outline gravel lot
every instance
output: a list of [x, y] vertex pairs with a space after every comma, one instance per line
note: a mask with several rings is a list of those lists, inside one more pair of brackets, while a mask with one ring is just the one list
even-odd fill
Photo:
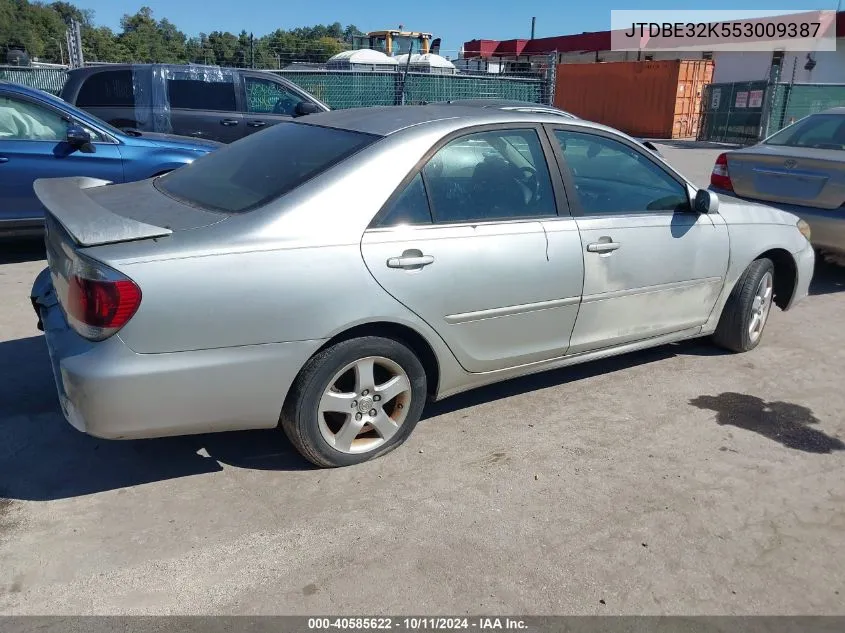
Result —
[[[27, 299], [31, 281], [43, 265], [36, 245], [5, 246], [0, 273], [0, 614], [223, 613], [456, 614], [845, 614], [845, 396], [841, 326], [845, 307], [845, 272], [820, 265], [810, 298], [790, 313], [773, 312], [762, 346], [747, 355], [725, 355], [701, 340], [513, 381], [460, 396], [431, 407], [407, 445], [383, 458], [355, 468], [315, 471], [294, 453], [280, 433], [263, 431], [133, 442], [106, 442], [79, 434], [61, 419], [45, 349]], [[665, 156], [696, 180], [705, 184], [718, 149], [665, 145]]]

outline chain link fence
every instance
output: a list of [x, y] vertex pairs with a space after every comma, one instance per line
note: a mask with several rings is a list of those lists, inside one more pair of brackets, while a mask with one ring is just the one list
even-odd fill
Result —
[[771, 83], [766, 81], [711, 84], [704, 92], [702, 106], [703, 114], [697, 140], [747, 144], [753, 144], [773, 134], [804, 117], [834, 107], [845, 106], [845, 84], [803, 84]]
[[771, 110], [765, 136], [770, 135], [806, 116], [820, 112], [832, 107], [845, 106], [845, 85], [837, 84], [777, 84], [772, 86]]
[[10, 66], [0, 66], [0, 81], [6, 81], [20, 84], [40, 89], [53, 94], [58, 95], [64, 85], [66, 78], [66, 70], [59, 68], [41, 68]]
[[[408, 104], [420, 104], [455, 99], [508, 99], [548, 104], [552, 104], [554, 87], [553, 64], [548, 69], [520, 74], [467, 73], [441, 74], [422, 72], [334, 70], [315, 68], [304, 70], [283, 70], [266, 71], [286, 78], [312, 94], [333, 109]], [[60, 93], [66, 78], [65, 69], [12, 67], [0, 66], [0, 79], [30, 86], [55, 94]]]
[[703, 141], [713, 141], [742, 144], [751, 144], [758, 140], [766, 122], [765, 114], [767, 104], [768, 81], [753, 81], [733, 83], [716, 83], [707, 85], [702, 95], [701, 115], [697, 139]]

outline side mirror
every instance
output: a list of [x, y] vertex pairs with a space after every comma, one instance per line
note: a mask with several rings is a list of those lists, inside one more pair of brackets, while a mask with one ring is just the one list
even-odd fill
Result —
[[321, 111], [319, 107], [315, 104], [311, 102], [306, 101], [302, 101], [297, 104], [295, 108], [295, 116], [302, 116], [310, 114], [314, 114]]
[[66, 133], [66, 139], [69, 145], [75, 148], [80, 148], [92, 142], [91, 135], [82, 127], [78, 125], [68, 125]]
[[719, 204], [719, 199], [716, 193], [707, 189], [699, 189], [696, 194], [693, 206], [695, 211], [700, 214], [709, 214], [718, 212]]

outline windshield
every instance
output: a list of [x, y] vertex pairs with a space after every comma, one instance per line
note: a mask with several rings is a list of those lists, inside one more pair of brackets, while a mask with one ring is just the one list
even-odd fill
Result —
[[845, 150], [845, 114], [815, 114], [804, 118], [782, 130], [763, 142], [768, 145], [824, 149]]
[[265, 131], [254, 134], [204, 156], [190, 164], [157, 179], [154, 185], [164, 194], [193, 206], [229, 213], [243, 213], [263, 205], [287, 193], [377, 140], [378, 136], [293, 122], [282, 122]]
[[417, 39], [409, 36], [397, 36], [393, 38], [393, 49], [392, 53], [395, 55], [400, 55], [410, 53], [413, 46], [413, 53], [421, 53], [420, 46]]

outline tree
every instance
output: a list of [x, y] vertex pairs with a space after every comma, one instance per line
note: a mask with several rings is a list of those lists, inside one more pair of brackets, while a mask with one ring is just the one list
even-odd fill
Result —
[[351, 44], [354, 36], [358, 36], [365, 35], [365, 33], [359, 30], [357, 26], [353, 25], [348, 25], [344, 30], [343, 34], [343, 38], [345, 42]]
[[344, 26], [339, 22], [326, 25], [303, 26], [287, 30], [278, 29], [266, 35], [252, 39], [250, 34], [243, 30], [237, 35], [227, 31], [220, 31], [189, 37], [167, 18], [157, 19], [150, 7], [144, 6], [134, 14], [125, 14], [121, 20], [119, 32], [95, 24], [93, 11], [83, 10], [67, 0], [57, 0], [48, 4], [26, 0], [0, 0], [0, 52], [12, 47], [23, 47], [32, 58], [57, 63], [66, 58], [64, 46], [67, 27], [73, 19], [81, 24], [83, 53], [91, 61], [183, 63], [188, 62], [246, 66], [252, 63], [252, 53], [256, 68], [279, 68], [296, 61], [322, 62], [349, 46], [353, 36], [362, 33], [355, 25]]

